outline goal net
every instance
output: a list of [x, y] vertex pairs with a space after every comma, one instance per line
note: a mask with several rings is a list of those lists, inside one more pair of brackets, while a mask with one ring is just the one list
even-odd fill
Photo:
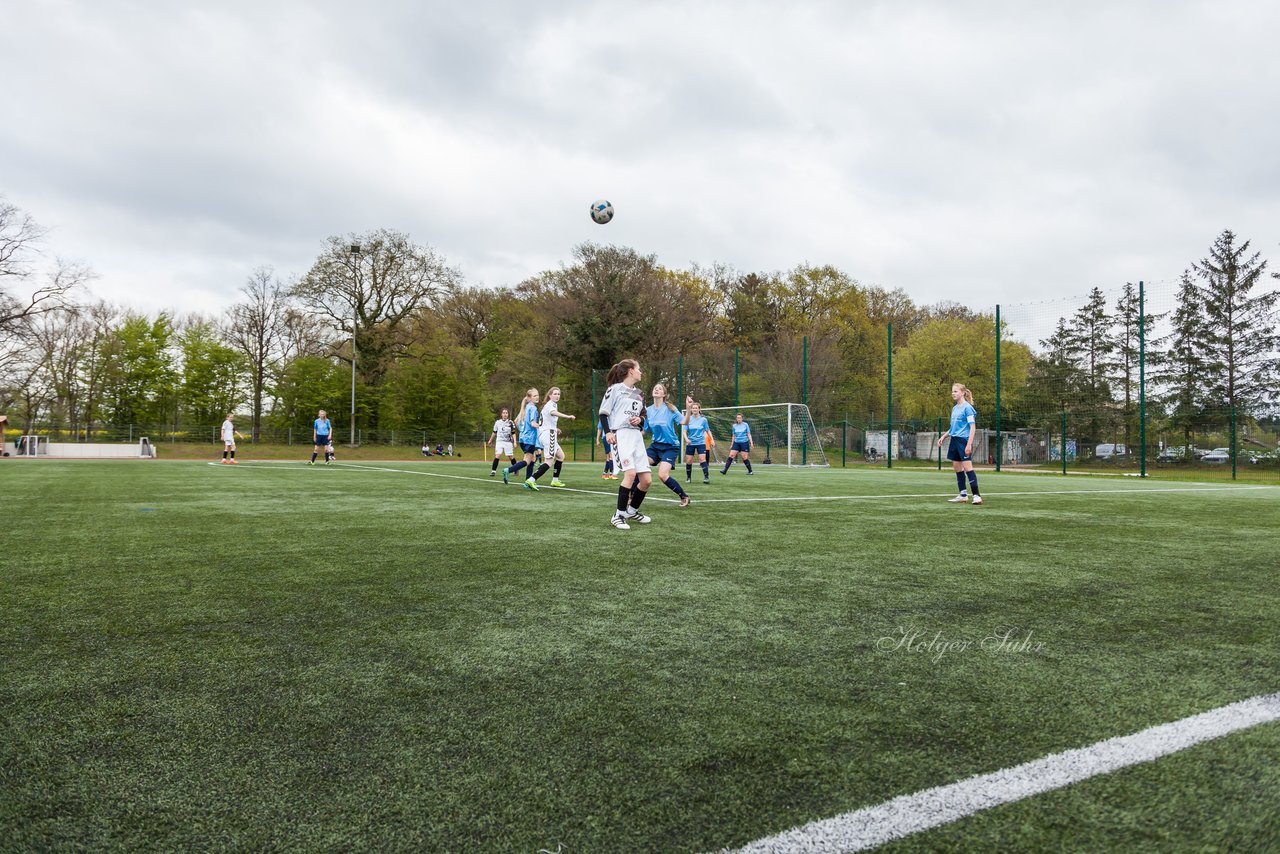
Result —
[[752, 454], [753, 462], [796, 467], [830, 467], [807, 404], [778, 403], [736, 407], [718, 407], [701, 409], [702, 413], [708, 420], [710, 429], [715, 437], [717, 456], [722, 459], [726, 457], [732, 440], [732, 426], [738, 413], [742, 414], [750, 429], [755, 448]]

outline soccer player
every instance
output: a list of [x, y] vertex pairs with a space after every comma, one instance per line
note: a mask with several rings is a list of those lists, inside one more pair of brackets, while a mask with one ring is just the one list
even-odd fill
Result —
[[703, 484], [709, 484], [708, 446], [714, 447], [714, 436], [710, 433], [708, 419], [701, 414], [700, 405], [687, 396], [686, 401], [686, 419], [685, 423], [687, 434], [686, 459], [686, 483], [691, 481], [693, 463], [696, 457], [703, 472]]
[[322, 449], [325, 454], [325, 465], [330, 464], [332, 454], [331, 439], [332, 428], [326, 412], [321, 408], [313, 424], [313, 453], [309, 465], [314, 466], [319, 453]]
[[537, 388], [529, 388], [521, 402], [519, 415], [516, 420], [519, 442], [524, 458], [512, 466], [504, 468], [502, 474], [504, 483], [509, 483], [509, 477], [522, 469], [526, 469], [525, 487], [534, 491], [538, 490], [533, 468], [539, 450], [538, 435], [540, 424], [538, 406], [540, 395]]
[[597, 443], [602, 445], [605, 451], [605, 460], [601, 479], [608, 480], [616, 480], [618, 478], [615, 472], [615, 447], [602, 439], [605, 433], [601, 430], [597, 429]]
[[958, 495], [948, 500], [949, 503], [965, 503], [969, 501], [966, 489], [966, 477], [968, 484], [968, 490], [972, 492], [972, 503], [979, 506], [983, 503], [972, 461], [972, 448], [976, 426], [976, 412], [971, 391], [962, 383], [954, 383], [950, 392], [955, 404], [951, 412], [949, 432], [940, 436], [937, 443], [939, 448], [950, 436], [950, 442], [947, 456], [952, 463], [958, 487]]
[[510, 410], [504, 407], [501, 411], [500, 418], [494, 421], [491, 437], [487, 438], [485, 442], [486, 447], [492, 440], [494, 444], [494, 455], [491, 468], [490, 477], [495, 476], [498, 466], [503, 455], [506, 455], [511, 462], [515, 462], [514, 448], [513, 444], [514, 424], [510, 418]]
[[731, 425], [732, 433], [732, 441], [729, 453], [724, 468], [720, 471], [722, 475], [727, 474], [737, 455], [741, 454], [741, 459], [747, 470], [748, 475], [752, 475], [753, 471], [749, 456], [754, 444], [749, 425], [741, 413], [736, 413], [735, 422]]
[[651, 483], [651, 474], [641, 429], [645, 414], [643, 394], [636, 387], [642, 376], [640, 367], [634, 359], [624, 359], [610, 368], [607, 378], [608, 387], [599, 409], [600, 425], [607, 443], [616, 447], [616, 464], [623, 474], [619, 490], [616, 511], [610, 522], [616, 529], [630, 530], [630, 522], [647, 525], [652, 519], [638, 511]]
[[544, 451], [543, 462], [534, 478], [535, 480], [545, 472], [548, 466], [547, 459], [553, 466], [553, 478], [550, 484], [554, 487], [563, 487], [567, 485], [560, 481], [559, 477], [565, 457], [563, 449], [558, 440], [557, 422], [560, 417], [575, 421], [576, 416], [560, 412], [558, 408], [558, 402], [561, 396], [561, 389], [553, 386], [548, 392], [547, 401], [541, 412], [541, 425], [539, 429], [539, 442]]
[[679, 439], [680, 428], [687, 420], [667, 398], [666, 386], [659, 382], [652, 389], [653, 403], [648, 409], [645, 425], [654, 438], [647, 450], [649, 466], [657, 466], [659, 480], [679, 496], [679, 507], [688, 507], [690, 498], [680, 485], [678, 479], [670, 476], [680, 452]]
[[221, 429], [221, 434], [224, 445], [222, 464], [236, 464], [235, 455], [236, 449], [235, 440], [236, 436], [242, 439], [245, 437], [234, 429], [234, 413], [228, 413]]

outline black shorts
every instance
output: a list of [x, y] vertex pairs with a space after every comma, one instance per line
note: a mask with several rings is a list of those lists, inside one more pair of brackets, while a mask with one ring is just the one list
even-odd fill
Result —
[[537, 455], [540, 450], [539, 446], [535, 443], [529, 443], [527, 444], [523, 442], [519, 444], [522, 451], [527, 454]]
[[965, 448], [969, 438], [952, 436], [950, 440], [947, 459], [956, 462], [971, 462], [972, 458], [971, 454], [965, 454]]
[[323, 448], [331, 443], [331, 436], [321, 435], [315, 438], [314, 445]]

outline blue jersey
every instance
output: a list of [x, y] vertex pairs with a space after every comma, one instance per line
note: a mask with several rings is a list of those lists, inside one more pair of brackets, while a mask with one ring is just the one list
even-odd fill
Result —
[[951, 413], [949, 434], [953, 437], [962, 438], [968, 438], [976, 420], [976, 411], [972, 405], [963, 400], [954, 406]]
[[316, 436], [327, 436], [331, 434], [331, 424], [328, 418], [320, 419], [319, 418], [314, 421], [314, 428]]
[[709, 423], [705, 416], [690, 416], [687, 426], [688, 443], [695, 445], [705, 444], [705, 436]]
[[747, 422], [734, 422], [732, 425], [733, 443], [749, 443], [750, 432], [750, 428]]
[[665, 404], [661, 406], [650, 407], [647, 411], [646, 428], [652, 435], [654, 444], [673, 445], [679, 445], [679, 428], [682, 417], [680, 413], [673, 411]]
[[538, 444], [538, 428], [533, 424], [539, 420], [539, 412], [536, 404], [531, 402], [526, 404], [524, 411], [524, 416], [520, 426], [519, 434], [521, 444]]

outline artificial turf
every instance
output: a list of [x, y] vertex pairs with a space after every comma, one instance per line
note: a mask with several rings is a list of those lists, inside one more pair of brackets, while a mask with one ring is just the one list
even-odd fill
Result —
[[[294, 463], [6, 461], [0, 469], [6, 512], [4, 581], [0, 592], [0, 846], [12, 848], [656, 851], [714, 850], [904, 794], [1131, 732], [1279, 688], [1280, 488], [983, 473], [984, 507], [949, 505], [950, 472], [733, 470], [704, 487], [695, 473], [692, 507], [678, 510], [656, 484], [645, 507], [654, 524], [617, 532], [607, 525], [616, 488], [588, 464], [568, 465], [564, 478], [584, 493], [504, 486], [479, 462], [360, 462], [313, 468]], [[896, 850], [1068, 847], [1265, 849], [1280, 843], [1276, 723], [893, 843]], [[981, 642], [1008, 629], [1024, 649], [983, 650]]]

